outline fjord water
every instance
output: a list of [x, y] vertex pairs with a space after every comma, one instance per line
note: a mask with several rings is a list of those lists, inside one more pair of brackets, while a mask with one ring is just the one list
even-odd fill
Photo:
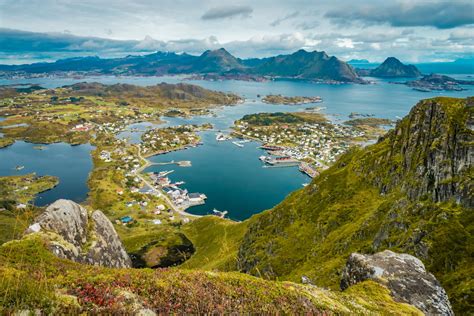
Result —
[[[165, 118], [166, 124], [157, 125], [145, 122], [131, 126], [143, 130], [147, 127], [173, 126], [183, 124], [200, 124], [208, 122], [213, 124], [216, 130], [227, 131], [234, 121], [249, 113], [301, 111], [308, 107], [324, 107], [322, 113], [328, 114], [331, 119], [337, 122], [345, 121], [351, 112], [370, 114], [383, 118], [395, 119], [403, 117], [421, 99], [442, 95], [460, 97], [472, 95], [472, 90], [457, 92], [419, 92], [403, 85], [390, 84], [388, 80], [373, 79], [377, 84], [365, 85], [344, 84], [340, 85], [319, 84], [295, 80], [279, 80], [266, 82], [224, 81], [188, 81], [181, 77], [91, 77], [83, 79], [57, 78], [41, 78], [4, 81], [0, 84], [35, 83], [47, 88], [51, 88], [84, 81], [110, 84], [117, 83], [127, 83], [139, 85], [153, 85], [164, 81], [170, 83], [183, 82], [197, 84], [209, 89], [239, 94], [247, 100], [244, 104], [217, 109], [215, 117], [210, 115], [188, 118]], [[149, 160], [156, 162], [176, 160], [192, 160], [192, 167], [186, 168], [175, 166], [152, 166], [146, 171], [175, 170], [170, 176], [172, 181], [186, 181], [184, 187], [190, 192], [199, 192], [208, 195], [207, 204], [189, 209], [190, 213], [203, 214], [212, 213], [213, 208], [229, 211], [229, 218], [242, 220], [254, 214], [273, 207], [292, 191], [302, 188], [302, 184], [311, 180], [299, 172], [297, 168], [263, 168], [258, 158], [263, 152], [257, 148], [257, 143], [246, 143], [242, 149], [229, 142], [216, 142], [215, 131], [200, 132], [204, 146], [153, 157]], [[47, 174], [59, 176], [61, 183], [58, 187], [41, 195], [38, 204], [46, 204], [57, 198], [71, 198], [79, 202], [87, 198], [87, 176], [92, 166], [89, 155], [90, 147], [73, 147], [63, 144], [58, 148], [50, 144], [44, 152], [56, 157], [49, 162], [40, 159], [43, 152], [33, 149], [31, 144], [18, 142], [14, 145], [0, 150], [0, 175], [17, 174], [13, 169], [15, 165], [26, 165], [21, 174], [36, 171], [39, 175]], [[296, 106], [263, 104], [257, 95], [279, 94], [291, 96], [321, 96], [324, 103]], [[129, 137], [134, 144], [140, 140], [140, 133], [125, 131], [119, 137]], [[11, 162], [16, 160], [17, 154], [23, 158], [18, 162]], [[8, 166], [4, 168], [5, 161], [9, 161]], [[29, 145], [29, 150], [21, 147]]]
[[[41, 206], [49, 204], [60, 198], [69, 199], [78, 202], [84, 201], [87, 196], [88, 189], [87, 184], [88, 175], [92, 167], [92, 163], [90, 152], [93, 148], [90, 144], [75, 146], [70, 146], [69, 144], [61, 143], [48, 145], [42, 150], [34, 149], [36, 145], [22, 141], [18, 141], [8, 147], [0, 149], [0, 176], [28, 174], [34, 172], [38, 175], [50, 175], [59, 177], [60, 181], [57, 187], [51, 190], [39, 194], [35, 200], [35, 204]], [[24, 169], [17, 171], [15, 166], [24, 166]]]
[[273, 168], [263, 168], [261, 163], [257, 158], [265, 152], [257, 148], [259, 144], [255, 142], [245, 143], [242, 148], [236, 146], [229, 141], [223, 142], [216, 141], [214, 132], [207, 131], [200, 134], [205, 145], [194, 148], [153, 157], [151, 162], [161, 162], [187, 160], [192, 160], [192, 167], [180, 167], [173, 165], [149, 167], [146, 171], [152, 171], [175, 170], [169, 176], [172, 181], [185, 181], [184, 187], [190, 192], [204, 193], [208, 198], [205, 205], [196, 206], [188, 210], [190, 213], [202, 215], [212, 213], [212, 209], [215, 208], [221, 211], [228, 210], [230, 219], [243, 220], [258, 212], [272, 207], [277, 204], [287, 195], [291, 192], [302, 187], [303, 183], [308, 182], [309, 178], [298, 171], [297, 167]]

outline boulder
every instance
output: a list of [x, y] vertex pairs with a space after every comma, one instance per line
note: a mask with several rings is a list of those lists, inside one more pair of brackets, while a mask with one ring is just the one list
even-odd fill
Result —
[[131, 267], [131, 261], [122, 244], [113, 226], [107, 217], [100, 211], [94, 211], [90, 217], [88, 212], [85, 208], [74, 202], [69, 200], [58, 200], [47, 207], [44, 213], [37, 217], [34, 223], [26, 231], [27, 234], [33, 233], [42, 234], [48, 241], [49, 249], [58, 257], [72, 260], [77, 262], [103, 266], [120, 268]]
[[357, 253], [351, 254], [343, 271], [341, 283], [341, 289], [344, 290], [350, 286], [369, 279], [373, 280], [387, 286], [390, 290], [392, 296], [395, 300], [413, 305], [428, 315], [454, 315], [447, 294], [438, 281], [431, 273], [427, 272], [422, 262], [417, 258], [407, 254], [400, 254], [387, 250], [371, 255], [365, 255]]

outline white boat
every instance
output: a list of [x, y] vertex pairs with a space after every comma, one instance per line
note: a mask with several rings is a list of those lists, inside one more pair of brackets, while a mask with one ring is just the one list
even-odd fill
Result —
[[226, 138], [224, 134], [222, 133], [217, 133], [216, 136], [216, 140], [218, 141], [222, 141], [226, 140]]
[[161, 178], [162, 178], [175, 171], [173, 170], [169, 170], [171, 171], [163, 171], [159, 172], [157, 176]]
[[259, 161], [260, 160], [263, 162], [265, 162], [267, 158], [267, 157], [263, 155], [259, 157]]
[[244, 145], [236, 141], [235, 141], [231, 143], [233, 143], [233, 144], [239, 147], [244, 147]]

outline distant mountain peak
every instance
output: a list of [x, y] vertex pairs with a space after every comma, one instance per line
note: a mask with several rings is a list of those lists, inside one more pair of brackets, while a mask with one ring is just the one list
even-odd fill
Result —
[[413, 65], [404, 65], [401, 61], [394, 57], [388, 57], [383, 63], [376, 68], [374, 70], [370, 71], [370, 75], [376, 77], [417, 77], [421, 76], [421, 72]]

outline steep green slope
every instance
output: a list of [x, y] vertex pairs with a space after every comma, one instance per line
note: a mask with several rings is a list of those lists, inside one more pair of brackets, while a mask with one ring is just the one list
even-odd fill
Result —
[[238, 223], [212, 216], [207, 216], [196, 220], [183, 227], [183, 232], [191, 241], [195, 247], [196, 253], [180, 267], [185, 268], [195, 268], [209, 270], [232, 271], [237, 269], [237, 257], [239, 246], [246, 231], [248, 222]]
[[40, 311], [45, 314], [134, 314], [149, 315], [153, 312], [159, 314], [182, 313], [207, 314], [250, 313], [285, 314], [291, 313], [302, 314], [348, 314], [388, 313], [402, 315], [421, 315], [420, 311], [409, 305], [395, 302], [391, 299], [388, 289], [370, 281], [359, 284], [346, 293], [334, 292], [287, 282], [273, 282], [238, 273], [220, 273], [184, 270], [164, 269], [113, 269], [76, 263], [56, 257], [46, 249], [43, 241], [40, 236], [30, 235], [24, 239], [7, 243], [0, 247], [0, 314], [10, 314], [14, 311]]
[[356, 149], [342, 157], [334, 166], [323, 173], [304, 189], [294, 193], [273, 210], [251, 217], [248, 229], [240, 248], [238, 261], [242, 271], [272, 279], [299, 281], [304, 274], [316, 284], [335, 288], [339, 286], [341, 268], [351, 252], [372, 253], [386, 249], [413, 254], [422, 260], [430, 272], [434, 273], [446, 289], [454, 306], [458, 311], [472, 304], [473, 281], [469, 277], [473, 271], [473, 169], [472, 165], [473, 149], [473, 99], [437, 98], [421, 101], [397, 126], [375, 145], [362, 149]]

